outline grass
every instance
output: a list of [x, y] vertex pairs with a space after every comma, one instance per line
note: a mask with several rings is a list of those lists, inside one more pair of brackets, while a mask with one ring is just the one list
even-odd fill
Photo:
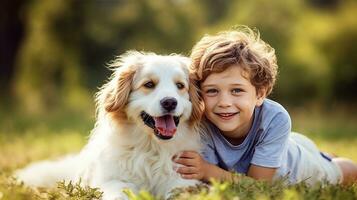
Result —
[[[46, 116], [31, 116], [9, 112], [0, 112], [0, 200], [65, 199], [100, 199], [102, 193], [96, 188], [82, 187], [77, 183], [59, 183], [57, 188], [51, 189], [31, 189], [19, 183], [11, 177], [11, 173], [16, 169], [24, 166], [33, 161], [57, 157], [68, 153], [77, 152], [83, 147], [94, 124], [94, 112], [83, 113], [75, 113], [63, 110]], [[240, 181], [232, 184], [214, 182], [209, 190], [205, 185], [176, 190], [172, 199], [182, 200], [187, 199], [207, 200], [232, 199], [344, 199], [357, 199], [357, 184], [350, 186], [317, 185], [313, 187], [308, 187], [303, 184], [287, 187], [278, 182], [271, 185], [242, 177]], [[357, 115], [352, 110], [334, 109], [327, 111], [320, 109], [309, 109], [295, 108], [289, 110], [291, 114], [293, 123], [293, 130], [304, 134], [313, 139], [323, 151], [332, 152], [338, 155], [348, 157], [357, 162]], [[126, 191], [131, 200], [150, 200], [159, 199], [144, 191], [136, 195], [130, 191]]]

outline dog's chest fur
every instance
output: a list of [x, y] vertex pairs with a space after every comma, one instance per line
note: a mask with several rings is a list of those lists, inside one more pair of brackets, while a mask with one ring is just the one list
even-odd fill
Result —
[[[169, 184], [167, 184], [182, 178], [174, 171], [172, 157], [177, 153], [184, 150], [194, 150], [198, 151], [200, 147], [199, 142], [198, 134], [191, 134], [194, 132], [187, 126], [183, 125], [178, 128], [179, 130], [173, 140], [168, 142], [158, 140], [138, 127], [134, 128], [131, 133], [123, 133], [127, 136], [122, 137], [121, 133], [115, 133], [107, 134], [105, 139], [103, 138], [106, 144], [102, 146], [98, 155], [101, 162], [92, 161], [95, 166], [94, 169], [95, 169], [106, 173], [89, 173], [92, 174], [112, 174], [108, 177], [98, 177], [94, 179], [91, 179], [92, 185], [96, 185], [95, 183], [97, 178], [102, 179], [117, 179], [125, 182], [132, 183], [136, 186], [138, 190], [144, 189], [153, 193], [154, 194], [162, 194], [168, 190]], [[113, 149], [115, 149], [116, 154], [113, 154]]]

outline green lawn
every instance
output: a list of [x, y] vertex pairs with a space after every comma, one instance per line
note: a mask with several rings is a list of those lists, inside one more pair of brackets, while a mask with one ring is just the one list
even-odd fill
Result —
[[[15, 182], [11, 177], [12, 171], [34, 161], [44, 159], [53, 158], [67, 153], [78, 152], [85, 143], [94, 123], [94, 110], [93, 112], [83, 113], [60, 112], [46, 116], [24, 116], [18, 113], [14, 114], [8, 114], [0, 113], [0, 200], [5, 199], [13, 200], [22, 199], [96, 199], [100, 197], [100, 191], [90, 188], [82, 188], [75, 184], [69, 183], [61, 183], [58, 188], [49, 190], [33, 190]], [[175, 199], [210, 199], [214, 200], [223, 199], [344, 199], [357, 199], [357, 184], [349, 187], [335, 186], [323, 186], [309, 187], [303, 184], [287, 188], [278, 183], [270, 185], [245, 178], [235, 184], [217, 183], [209, 190], [204, 186], [179, 190]], [[338, 109], [326, 112], [301, 109], [295, 109], [290, 111], [293, 123], [293, 130], [305, 134], [314, 140], [322, 150], [353, 159], [357, 162], [357, 115]], [[143, 192], [138, 195], [133, 194], [128, 192], [131, 199], [155, 199], [150, 194]]]

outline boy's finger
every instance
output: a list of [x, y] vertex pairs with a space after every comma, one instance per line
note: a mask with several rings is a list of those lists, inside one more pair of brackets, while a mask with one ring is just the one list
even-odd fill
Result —
[[181, 177], [185, 179], [198, 179], [196, 174], [182, 174]]
[[197, 169], [193, 167], [179, 167], [177, 170], [178, 173], [183, 174], [193, 174], [197, 173]]
[[193, 166], [194, 164], [194, 160], [185, 158], [177, 158], [177, 159], [173, 161], [176, 163], [181, 164], [187, 166]]
[[182, 153], [181, 151], [180, 157], [187, 158], [193, 158], [197, 156], [197, 152], [193, 151], [183, 151]]

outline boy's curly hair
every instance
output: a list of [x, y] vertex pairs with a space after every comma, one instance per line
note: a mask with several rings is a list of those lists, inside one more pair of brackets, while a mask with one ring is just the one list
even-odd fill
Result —
[[193, 72], [194, 78], [199, 84], [205, 80], [209, 74], [223, 71], [232, 65], [237, 65], [243, 68], [248, 74], [250, 82], [254, 85], [257, 90], [265, 88], [267, 97], [270, 94], [275, 83], [278, 69], [275, 51], [271, 46], [260, 39], [259, 32], [255, 32], [251, 29], [245, 26], [241, 26], [231, 31], [221, 32], [216, 35], [205, 35], [193, 48], [191, 54], [192, 63], [190, 67]]

